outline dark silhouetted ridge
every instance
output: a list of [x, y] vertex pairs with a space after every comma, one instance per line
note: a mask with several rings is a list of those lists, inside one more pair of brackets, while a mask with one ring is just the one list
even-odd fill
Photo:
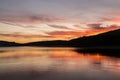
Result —
[[80, 47], [95, 47], [106, 46], [110, 47], [108, 46], [117, 46], [115, 47], [120, 46], [120, 29], [119, 29], [117, 30], [116, 30], [104, 33], [93, 36], [85, 37], [74, 39], [69, 41], [69, 43], [71, 46]]
[[13, 42], [1, 41], [0, 42], [0, 47], [7, 47], [16, 46], [20, 46], [20, 44]]
[[56, 46], [57, 47], [62, 47], [67, 45], [64, 45], [68, 42], [66, 41], [60, 40], [57, 40], [53, 41], [45, 41], [35, 42], [23, 44], [26, 46], [43, 46], [52, 47]]

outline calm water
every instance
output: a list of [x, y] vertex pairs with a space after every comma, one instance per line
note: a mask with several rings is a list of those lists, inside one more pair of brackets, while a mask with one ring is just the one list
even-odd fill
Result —
[[31, 47], [14, 47], [10, 48], [0, 48], [0, 80], [120, 80], [120, 58], [116, 58], [107, 56], [103, 56], [98, 53], [94, 54], [95, 55], [85, 54], [79, 53], [75, 51], [77, 49], [73, 48], [57, 48]]

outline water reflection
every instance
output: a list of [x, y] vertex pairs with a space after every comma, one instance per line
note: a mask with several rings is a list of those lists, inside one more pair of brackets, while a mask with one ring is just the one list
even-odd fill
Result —
[[116, 58], [107, 56], [103, 56], [98, 53], [94, 54], [85, 54], [77, 52], [76, 53], [76, 48], [50, 48], [40, 47], [42, 48], [36, 47], [14, 47], [10, 48], [0, 48], [0, 80], [93, 80], [120, 80], [120, 75], [119, 77], [120, 71], [120, 58]]

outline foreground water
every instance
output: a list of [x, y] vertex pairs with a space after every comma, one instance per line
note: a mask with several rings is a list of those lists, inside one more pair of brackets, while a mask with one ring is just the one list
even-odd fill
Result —
[[76, 52], [76, 48], [60, 48], [56, 47], [52, 48], [44, 47], [13, 47], [11, 48], [0, 48], [0, 80], [120, 80], [120, 58], [111, 57], [107, 56], [103, 56], [98, 53], [94, 54], [85, 54]]

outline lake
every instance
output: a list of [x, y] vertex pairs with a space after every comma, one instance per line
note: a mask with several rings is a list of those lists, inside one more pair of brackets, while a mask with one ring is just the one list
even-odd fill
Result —
[[0, 80], [120, 80], [120, 58], [113, 57], [100, 55], [100, 53], [91, 54], [87, 53], [88, 54], [77, 52], [76, 49], [78, 48], [72, 48], [66, 47], [62, 48], [58, 47], [51, 47], [53, 48], [47, 47], [6, 47], [8, 48], [1, 47], [0, 50]]

